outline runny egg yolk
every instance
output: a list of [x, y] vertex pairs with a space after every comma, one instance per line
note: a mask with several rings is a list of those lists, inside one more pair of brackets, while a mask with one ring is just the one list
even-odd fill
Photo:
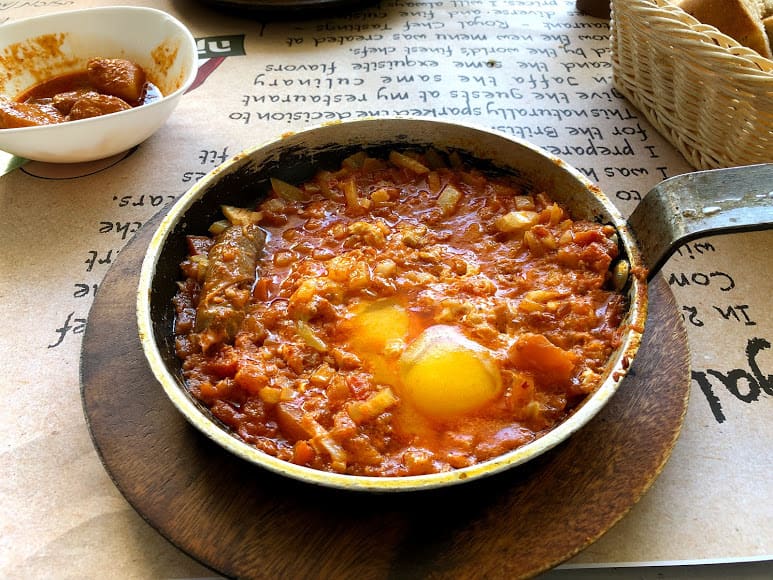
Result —
[[381, 300], [360, 307], [347, 324], [352, 349], [369, 367], [376, 381], [394, 387], [399, 397], [414, 410], [427, 417], [440, 420], [452, 419], [474, 412], [501, 393], [501, 377], [490, 351], [466, 337], [456, 328], [446, 325], [429, 326], [406, 347], [405, 340], [411, 331], [412, 321], [408, 311], [394, 301]]
[[496, 397], [501, 392], [501, 377], [492, 356], [488, 350], [463, 335], [454, 326], [436, 325], [428, 328], [411, 343], [400, 359], [401, 394], [421, 413], [437, 419], [450, 419], [474, 412]]
[[397, 371], [395, 361], [404, 348], [404, 341], [409, 332], [410, 319], [407, 311], [394, 301], [384, 299], [360, 306], [353, 317], [349, 322], [347, 330], [350, 334], [350, 344], [354, 352], [367, 363], [377, 382], [395, 386], [398, 381]]

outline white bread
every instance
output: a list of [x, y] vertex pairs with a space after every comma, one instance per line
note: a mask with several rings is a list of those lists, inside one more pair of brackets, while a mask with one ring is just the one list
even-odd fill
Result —
[[763, 19], [769, 16], [773, 15], [773, 0], [754, 0], [758, 7], [759, 13]]
[[712, 26], [741, 44], [750, 48], [767, 58], [772, 58], [771, 45], [762, 22], [762, 13], [773, 0], [679, 0], [675, 4], [702, 23]]
[[765, 0], [747, 0], [746, 2], [752, 11], [761, 17], [762, 17], [765, 10]]

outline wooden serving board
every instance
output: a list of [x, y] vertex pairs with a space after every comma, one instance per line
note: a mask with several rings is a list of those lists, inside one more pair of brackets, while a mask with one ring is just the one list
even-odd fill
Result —
[[650, 287], [650, 312], [643, 343], [630, 373], [613, 399], [589, 424], [563, 444], [521, 467], [484, 479], [441, 490], [384, 494], [335, 490], [303, 484], [257, 468], [221, 449], [193, 428], [170, 403], [145, 362], [135, 320], [135, 298], [141, 261], [160, 216], [154, 217], [123, 250], [105, 278], [93, 304], [83, 342], [81, 363], [82, 401], [95, 446], [114, 483], [140, 515], [181, 550], [223, 575], [244, 578], [520, 578], [533, 576], [573, 556], [605, 533], [640, 499], [662, 469], [680, 432], [687, 404], [690, 382], [686, 333], [671, 292], [661, 276]]

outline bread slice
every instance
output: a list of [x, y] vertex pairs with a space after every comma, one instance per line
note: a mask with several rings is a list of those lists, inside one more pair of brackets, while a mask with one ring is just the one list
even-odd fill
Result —
[[754, 0], [758, 6], [760, 16], [764, 19], [769, 16], [773, 16], [773, 0]]
[[765, 4], [767, 0], [746, 0], [747, 4], [753, 12], [762, 17], [765, 11]]
[[686, 12], [690, 14], [702, 23], [713, 26], [723, 33], [733, 38], [739, 43], [756, 51], [761, 55], [767, 58], [772, 58], [771, 45], [762, 22], [761, 10], [765, 9], [763, 4], [770, 0], [679, 0], [676, 4]]
[[763, 24], [770, 44], [773, 48], [773, 14], [763, 19]]

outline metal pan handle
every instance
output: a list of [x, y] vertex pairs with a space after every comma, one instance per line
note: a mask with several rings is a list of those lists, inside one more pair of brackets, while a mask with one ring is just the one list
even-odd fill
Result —
[[672, 177], [662, 182], [649, 191], [630, 216], [628, 222], [641, 250], [643, 261], [649, 270], [648, 279], [652, 278], [679, 246], [691, 240], [716, 234], [768, 229], [773, 226], [773, 163], [695, 172]]

